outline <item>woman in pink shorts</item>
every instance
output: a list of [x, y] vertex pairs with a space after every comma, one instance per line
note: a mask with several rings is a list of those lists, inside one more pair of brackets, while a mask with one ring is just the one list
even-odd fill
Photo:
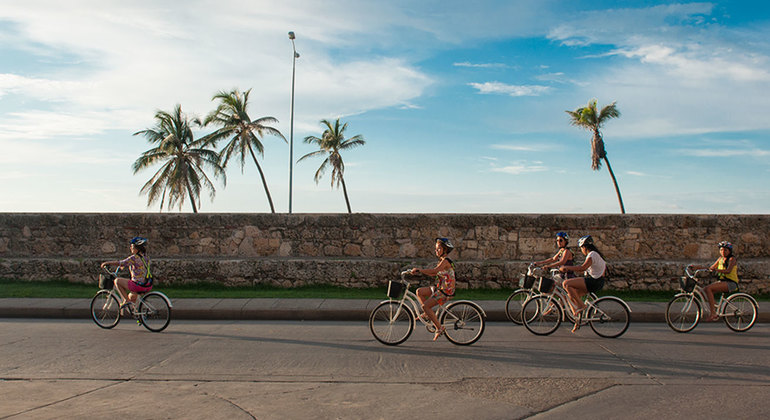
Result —
[[152, 277], [150, 274], [150, 262], [146, 255], [146, 249], [147, 239], [140, 237], [133, 237], [130, 242], [131, 255], [124, 260], [108, 261], [101, 264], [102, 268], [111, 265], [117, 265], [119, 269], [128, 267], [131, 277], [130, 279], [119, 277], [115, 279], [115, 284], [122, 299], [121, 306], [121, 310], [131, 303], [136, 302], [137, 294], [146, 292], [152, 290]]
[[436, 255], [439, 259], [437, 266], [432, 269], [426, 269], [412, 268], [411, 274], [422, 274], [436, 277], [437, 282], [436, 286], [418, 288], [416, 294], [422, 306], [423, 312], [419, 317], [426, 317], [436, 326], [436, 332], [434, 337], [434, 341], [444, 334], [445, 329], [439, 322], [433, 309], [436, 305], [443, 304], [454, 296], [455, 290], [455, 276], [454, 263], [448, 258], [448, 254], [455, 248], [447, 238], [436, 238], [435, 251]]

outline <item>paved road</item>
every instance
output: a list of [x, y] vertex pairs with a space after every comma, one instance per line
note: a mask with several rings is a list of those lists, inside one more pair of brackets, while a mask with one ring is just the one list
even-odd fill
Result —
[[583, 418], [666, 418], [679, 417], [770, 418], [770, 324], [759, 324], [745, 334], [732, 333], [722, 324], [699, 325], [691, 334], [676, 334], [660, 323], [637, 323], [620, 339], [600, 339], [587, 327], [572, 335], [565, 326], [550, 337], [535, 337], [522, 328], [503, 323], [491, 323], [480, 341], [469, 347], [457, 347], [444, 340], [434, 343], [427, 332], [418, 329], [404, 345], [388, 348], [373, 340], [364, 322], [228, 321], [174, 321], [164, 333], [155, 334], [127, 321], [112, 330], [101, 330], [87, 320], [0, 319], [0, 418], [102, 418], [117, 413], [135, 418], [206, 418], [251, 419], [348, 418], [383, 419], [425, 417], [446, 419]]

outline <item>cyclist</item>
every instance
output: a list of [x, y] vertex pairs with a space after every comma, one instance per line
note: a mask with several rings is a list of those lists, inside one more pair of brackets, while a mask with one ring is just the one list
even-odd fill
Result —
[[412, 268], [411, 273], [416, 274], [420, 273], [429, 276], [435, 276], [437, 281], [436, 286], [417, 288], [416, 293], [424, 314], [419, 315], [423, 319], [426, 317], [436, 326], [436, 332], [433, 339], [435, 341], [445, 333], [445, 328], [441, 326], [433, 309], [436, 305], [443, 304], [453, 297], [455, 292], [455, 268], [453, 263], [447, 256], [455, 248], [448, 238], [436, 238], [435, 249], [435, 253], [439, 260], [436, 268], [428, 269]]
[[[546, 269], [555, 267], [558, 268], [567, 265], [569, 266], [574, 265], [574, 257], [572, 252], [567, 248], [569, 237], [567, 233], [563, 232], [558, 232], [556, 235], [556, 244], [559, 250], [554, 256], [545, 260], [533, 262], [535, 266], [541, 266]], [[574, 272], [567, 272], [564, 278], [570, 278], [575, 277]]]
[[119, 268], [128, 267], [131, 275], [130, 279], [118, 277], [114, 282], [121, 297], [122, 301], [120, 306], [121, 312], [127, 307], [129, 303], [135, 303], [138, 293], [144, 293], [152, 289], [152, 278], [150, 274], [150, 264], [149, 260], [146, 256], [147, 239], [142, 237], [135, 237], [130, 240], [130, 245], [131, 255], [123, 260], [107, 261], [101, 264], [101, 268], [110, 265], [115, 265]]
[[588, 293], [594, 293], [599, 290], [604, 286], [604, 276], [606, 268], [606, 263], [601, 253], [595, 245], [591, 236], [587, 235], [580, 238], [578, 244], [582, 252], [586, 257], [582, 265], [578, 266], [563, 266], [559, 268], [562, 273], [572, 272], [585, 271], [584, 277], [577, 277], [565, 280], [563, 285], [569, 296], [568, 302], [575, 319], [575, 324], [572, 330], [573, 333], [579, 329], [583, 310], [585, 306], [581, 298]]
[[708, 269], [713, 272], [717, 273], [719, 281], [709, 285], [704, 288], [710, 305], [710, 316], [706, 321], [717, 321], [716, 306], [714, 294], [719, 293], [733, 292], [738, 289], [737, 260], [733, 252], [733, 247], [731, 242], [723, 241], [718, 244], [720, 256], [710, 267], [695, 265], [689, 265], [693, 269]]

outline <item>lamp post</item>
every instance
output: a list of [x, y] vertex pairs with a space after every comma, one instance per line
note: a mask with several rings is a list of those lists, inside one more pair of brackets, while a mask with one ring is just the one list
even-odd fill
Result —
[[288, 213], [292, 214], [292, 193], [293, 171], [293, 130], [294, 108], [294, 97], [295, 75], [295, 67], [296, 59], [301, 56], [296, 51], [294, 40], [295, 40], [295, 35], [293, 31], [288, 32], [288, 36], [292, 43], [293, 54], [292, 67], [291, 105], [290, 118], [290, 146], [289, 179], [289, 194]]

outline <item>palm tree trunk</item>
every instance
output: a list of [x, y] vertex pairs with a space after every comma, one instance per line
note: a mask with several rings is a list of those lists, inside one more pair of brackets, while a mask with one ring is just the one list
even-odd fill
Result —
[[196, 204], [188, 181], [187, 183], [186, 181], [186, 186], [189, 198], [191, 202], [192, 208], [194, 213], [196, 213], [198, 212], [196, 206]]
[[260, 174], [264, 189], [266, 193], [272, 213], [275, 213], [274, 205], [268, 188], [264, 174], [258, 162], [256, 157], [250, 144], [248, 144], [248, 147], [259, 173]]
[[346, 202], [347, 208], [349, 214], [353, 214], [352, 213], [347, 192], [346, 187], [346, 185], [342, 176], [340, 176], [340, 180], [342, 184], [343, 188], [344, 197]]
[[605, 154], [604, 159], [608, 170], [614, 185], [615, 190], [617, 195], [621, 211], [622, 214], [626, 214], [623, 203], [617, 182], [614, 173], [608, 160]]

